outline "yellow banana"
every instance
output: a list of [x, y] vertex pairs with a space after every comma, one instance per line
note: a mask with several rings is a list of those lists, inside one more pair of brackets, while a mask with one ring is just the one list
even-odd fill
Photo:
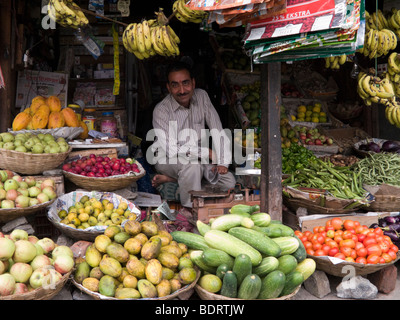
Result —
[[189, 22], [191, 21], [192, 17], [190, 13], [184, 6], [183, 2], [181, 0], [177, 0], [177, 7], [176, 7], [179, 13]]
[[393, 105], [387, 105], [385, 109], [385, 116], [391, 125], [395, 125], [395, 121], [393, 119], [392, 115], [393, 109], [396, 107]]
[[132, 50], [131, 46], [130, 46], [128, 38], [128, 34], [129, 32], [128, 27], [123, 31], [122, 38], [122, 39], [124, 47], [128, 52], [133, 53], [134, 50]]
[[362, 87], [363, 89], [368, 95], [372, 97], [376, 96], [376, 92], [372, 91], [370, 85], [371, 76], [367, 75], [363, 78], [362, 83]]
[[389, 56], [388, 60], [388, 64], [390, 68], [395, 72], [393, 73], [400, 73], [400, 67], [397, 63], [397, 57], [398, 53], [396, 52], [392, 52]]
[[179, 54], [179, 50], [177, 50], [177, 47], [175, 43], [171, 41], [171, 38], [169, 37], [168, 30], [166, 26], [162, 26], [161, 28], [162, 38], [165, 45], [169, 52], [173, 55], [177, 55]]
[[348, 57], [344, 54], [340, 56], [339, 59], [339, 64], [342, 65], [346, 62], [347, 58]]
[[150, 51], [152, 47], [150, 36], [150, 30], [149, 25], [147, 20], [143, 20], [141, 24], [142, 24], [142, 26], [144, 41], [145, 49], [148, 51]]
[[180, 39], [170, 25], [167, 25], [167, 28], [170, 35], [172, 37], [176, 44], [179, 44], [180, 43]]
[[157, 28], [155, 27], [151, 27], [150, 30], [152, 46], [155, 52], [159, 55], [164, 56], [165, 54], [163, 47], [160, 46], [158, 41], [157, 40]]
[[138, 51], [143, 54], [146, 50], [146, 49], [144, 41], [144, 37], [143, 32], [142, 25], [141, 23], [137, 23], [136, 26], [136, 37], [137, 51]]
[[387, 34], [390, 39], [391, 45], [390, 49], [393, 50], [397, 47], [397, 38], [396, 34], [392, 31], [388, 29], [383, 29], [382, 31]]
[[357, 87], [359, 92], [358, 92], [361, 97], [361, 98], [365, 99], [369, 97], [369, 93], [368, 95], [363, 88], [363, 84], [362, 83], [364, 79], [367, 75], [366, 73], [360, 73], [361, 75], [358, 80], [358, 85]]
[[127, 29], [127, 38], [128, 44], [130, 47], [132, 51], [138, 51], [136, 36], [136, 31], [137, 25], [136, 23], [132, 23], [128, 25], [126, 29]]
[[169, 56], [171, 55], [165, 44], [163, 40], [162, 33], [162, 26], [160, 26], [156, 28], [155, 33], [155, 37], [158, 45], [162, 50], [164, 52], [164, 56]]

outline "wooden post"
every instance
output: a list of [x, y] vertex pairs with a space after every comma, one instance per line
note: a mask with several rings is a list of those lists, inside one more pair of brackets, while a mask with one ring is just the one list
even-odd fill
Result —
[[0, 1], [0, 30], [2, 30], [0, 34], [0, 63], [6, 87], [6, 89], [0, 89], [0, 104], [1, 108], [0, 127], [0, 132], [5, 132], [11, 126], [12, 120], [12, 114], [11, 109], [14, 104], [14, 87], [12, 69], [11, 63], [12, 59], [11, 36], [11, 23], [12, 18], [11, 9], [12, 1]]
[[282, 221], [282, 186], [281, 182], [282, 174], [282, 164], [280, 124], [281, 88], [281, 62], [275, 62], [261, 65], [261, 147], [262, 151], [261, 160], [261, 185], [260, 189], [261, 195], [261, 203], [260, 201], [261, 212], [266, 212], [270, 214], [271, 218]]

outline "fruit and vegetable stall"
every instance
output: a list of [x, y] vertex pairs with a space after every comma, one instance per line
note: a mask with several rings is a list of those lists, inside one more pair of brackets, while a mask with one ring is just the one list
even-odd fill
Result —
[[[371, 112], [371, 107], [381, 108], [387, 125], [399, 128], [400, 59], [396, 51], [400, 20], [400, 10], [366, 12], [364, 1], [320, 1], [307, 9], [317, 11], [323, 6], [334, 19], [327, 27], [312, 28], [316, 18], [323, 19], [323, 15], [296, 19], [296, 1], [255, 1], [251, 5], [221, 4], [209, 2], [176, 0], [171, 5], [171, 17], [160, 9], [151, 17], [123, 25], [121, 48], [142, 62], [161, 57], [165, 59], [180, 57], [181, 39], [170, 23], [171, 19], [183, 24], [198, 24], [204, 30], [214, 23], [222, 27], [247, 26], [241, 35], [210, 31], [210, 43], [224, 96], [234, 117], [236, 131], [232, 141], [249, 159], [252, 166], [248, 172], [235, 162], [232, 166], [238, 172], [237, 179], [244, 189], [237, 190], [232, 204], [222, 201], [209, 202], [200, 220], [200, 208], [193, 208], [193, 221], [178, 214], [174, 220], [152, 207], [139, 207], [128, 191], [147, 174], [143, 164], [133, 157], [121, 155], [102, 146], [105, 142], [125, 145], [123, 141], [111, 135], [96, 135], [89, 119], [83, 120], [76, 103], [64, 103], [55, 95], [37, 94], [13, 117], [10, 129], [0, 135], [0, 300], [54, 300], [62, 290], [75, 290], [89, 299], [100, 300], [294, 300], [305, 291], [319, 299], [333, 293], [312, 291], [323, 279], [340, 279], [344, 284], [350, 269], [352, 277], [370, 278], [376, 292], [372, 299], [380, 299], [378, 294], [390, 294], [395, 288], [399, 245], [400, 213], [399, 140], [377, 138], [352, 124]], [[83, 28], [93, 19], [110, 19], [85, 9], [72, 1], [50, 0], [48, 15], [59, 26], [72, 29]], [[340, 69], [350, 66], [356, 70], [354, 91], [358, 102], [337, 102], [343, 88], [335, 79]], [[280, 196], [275, 199], [266, 199], [265, 174], [271, 159], [278, 164], [279, 178], [271, 183]], [[370, 67], [378, 56], [387, 62], [387, 70], [382, 72]], [[50, 234], [37, 233], [38, 218], [44, 218]], [[382, 278], [391, 271], [390, 289], [371, 279]], [[99, 148], [76, 152], [77, 146], [88, 141]], [[271, 70], [281, 70], [282, 82], [273, 84]], [[266, 98], [275, 94], [264, 89], [279, 87], [274, 105]], [[265, 203], [279, 199], [279, 205], [269, 212]], [[320, 69], [312, 70], [310, 60], [322, 62]], [[286, 26], [301, 22], [302, 27], [294, 31]], [[270, 143], [277, 148], [267, 153], [264, 147]], [[325, 45], [317, 45], [314, 38], [322, 39]], [[280, 19], [286, 12], [288, 19]]]

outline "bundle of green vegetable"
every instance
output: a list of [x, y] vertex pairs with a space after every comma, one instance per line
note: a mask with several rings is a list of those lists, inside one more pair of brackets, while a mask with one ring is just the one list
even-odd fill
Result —
[[308, 149], [301, 145], [296, 144], [292, 144], [289, 148], [282, 149], [282, 173], [288, 174], [292, 174], [295, 170], [301, 169], [307, 166], [308, 162], [313, 159], [316, 159], [315, 155]]
[[344, 199], [365, 199], [365, 191], [362, 187], [362, 180], [359, 173], [352, 168], [354, 167], [338, 167], [329, 162], [324, 161], [318, 158], [308, 160], [306, 167], [297, 170], [288, 178], [283, 181], [283, 186], [289, 186], [294, 188], [303, 187], [321, 189], [325, 190], [337, 198]]

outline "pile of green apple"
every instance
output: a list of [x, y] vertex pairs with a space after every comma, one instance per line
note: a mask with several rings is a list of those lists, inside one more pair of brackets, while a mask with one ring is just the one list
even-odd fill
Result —
[[15, 229], [9, 234], [4, 234], [0, 232], [0, 296], [7, 296], [17, 294], [23, 294], [42, 287], [46, 289], [54, 289], [58, 281], [66, 274], [73, 270], [75, 263], [72, 250], [68, 246], [62, 245], [57, 245], [52, 239], [45, 237], [40, 239], [33, 235], [29, 235], [25, 230], [19, 229]]
[[31, 176], [22, 177], [9, 170], [0, 170], [0, 209], [25, 208], [32, 206], [41, 204], [52, 200], [57, 197], [55, 182], [53, 179], [49, 178], [42, 180], [38, 180]]
[[68, 151], [69, 146], [65, 139], [62, 137], [55, 138], [52, 134], [48, 133], [40, 133], [36, 134], [31, 132], [13, 134], [9, 132], [0, 133], [0, 148], [22, 152], [32, 153], [36, 154], [49, 153], [53, 154], [58, 153], [63, 153]]

